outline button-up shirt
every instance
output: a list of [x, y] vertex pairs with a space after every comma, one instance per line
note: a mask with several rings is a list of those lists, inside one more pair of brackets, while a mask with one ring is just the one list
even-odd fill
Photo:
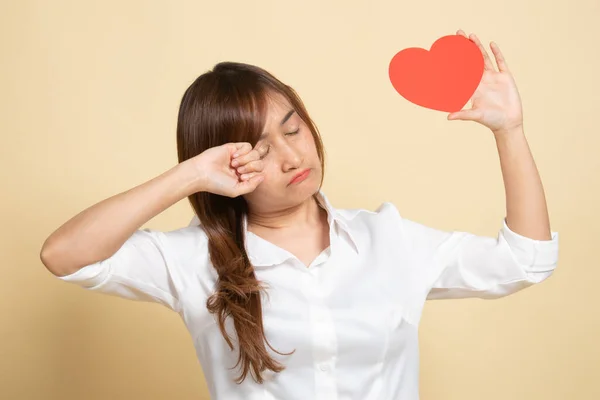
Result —
[[[218, 327], [216, 316], [206, 310], [206, 300], [214, 292], [218, 276], [210, 261], [207, 236], [195, 216], [187, 227], [165, 232], [146, 228], [137, 230], [113, 256], [60, 278], [88, 289], [128, 299], [162, 304], [180, 315], [191, 336], [213, 400], [417, 400], [419, 396], [419, 359], [418, 326], [425, 301], [435, 299], [481, 298], [490, 299], [506, 296], [547, 279], [556, 268], [558, 257], [558, 232], [551, 231], [551, 240], [535, 240], [513, 232], [503, 218], [497, 237], [480, 236], [468, 232], [438, 230], [403, 217], [392, 203], [385, 202], [374, 211], [363, 209], [336, 209], [322, 192], [316, 195], [319, 205], [327, 211], [329, 228], [330, 245], [307, 267], [292, 253], [247, 230], [247, 218], [243, 222], [248, 256], [254, 267], [256, 278], [267, 285], [266, 293], [261, 294], [265, 337], [279, 353], [295, 352], [289, 355], [281, 355], [266, 347], [268, 352], [286, 367], [281, 373], [264, 372], [265, 383], [257, 384], [249, 373], [242, 385], [234, 383], [240, 368], [233, 369], [239, 353], [230, 350]], [[232, 337], [237, 338], [229, 317], [225, 326]]]

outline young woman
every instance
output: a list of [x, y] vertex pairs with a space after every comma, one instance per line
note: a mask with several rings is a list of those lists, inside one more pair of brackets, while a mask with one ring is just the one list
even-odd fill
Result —
[[[470, 119], [488, 126], [496, 138], [506, 190], [507, 212], [496, 239], [459, 231], [440, 231], [402, 217], [393, 204], [384, 202], [376, 211], [334, 208], [321, 190], [325, 161], [323, 145], [317, 129], [294, 90], [260, 67], [224, 61], [196, 79], [184, 94], [178, 115], [177, 140], [179, 164], [145, 183], [97, 203], [66, 222], [47, 239], [40, 255], [44, 264], [55, 276], [88, 289], [135, 300], [157, 302], [179, 313], [191, 335], [213, 399], [387, 399], [418, 400], [419, 372], [418, 325], [425, 300], [474, 297], [489, 299], [506, 296], [550, 277], [558, 262], [558, 232], [551, 232], [541, 182], [522, 130], [521, 106], [518, 93], [497, 45], [492, 47], [500, 70], [496, 72], [482, 44], [472, 35], [486, 57], [484, 78], [473, 98], [473, 109], [450, 114], [448, 119]], [[188, 227], [167, 232], [139, 228], [147, 221], [187, 196], [196, 215]]]

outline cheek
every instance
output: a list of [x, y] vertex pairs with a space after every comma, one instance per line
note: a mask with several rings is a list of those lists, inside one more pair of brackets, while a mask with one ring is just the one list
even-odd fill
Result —
[[264, 177], [263, 181], [262, 182], [258, 187], [258, 188], [263, 187], [267, 187], [271, 185], [274, 179], [275, 175], [274, 166], [269, 162], [265, 162], [265, 164], [262, 173]]
[[302, 139], [303, 145], [303, 150], [304, 150], [306, 154], [316, 154], [316, 146], [314, 138], [311, 132], [306, 128], [303, 135]]

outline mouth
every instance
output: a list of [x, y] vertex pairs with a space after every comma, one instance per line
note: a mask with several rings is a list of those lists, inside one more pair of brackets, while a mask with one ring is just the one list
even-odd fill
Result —
[[289, 185], [293, 184], [298, 183], [306, 179], [310, 173], [310, 169], [305, 169], [297, 174], [290, 180]]

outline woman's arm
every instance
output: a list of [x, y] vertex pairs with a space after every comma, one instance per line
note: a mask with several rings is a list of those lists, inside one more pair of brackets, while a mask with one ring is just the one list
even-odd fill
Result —
[[49, 271], [58, 276], [68, 275], [85, 266], [107, 258], [114, 254], [139, 227], [172, 205], [198, 190], [198, 174], [188, 163], [183, 162], [154, 178], [129, 190], [106, 199], [84, 210], [66, 222], [49, 236], [44, 243], [40, 253], [40, 259]]
[[529, 148], [522, 126], [508, 131], [495, 131], [494, 135], [497, 145], [506, 194], [507, 224], [513, 231], [521, 235], [537, 240], [551, 240], [551, 231], [546, 201], [542, 183], [534, 160]]
[[[507, 212], [506, 223], [515, 233], [536, 240], [552, 240], [547, 208], [542, 183], [523, 131], [523, 115], [522, 104], [516, 84], [505, 59], [497, 44], [491, 41], [490, 45], [498, 67], [497, 72], [491, 59], [479, 39], [474, 33], [467, 37], [474, 42], [480, 49], [484, 60], [484, 72], [478, 87], [472, 97], [472, 108], [448, 114], [448, 120], [465, 120], [478, 122], [491, 130], [496, 140], [505, 187]], [[460, 30], [456, 34], [468, 36]]]

